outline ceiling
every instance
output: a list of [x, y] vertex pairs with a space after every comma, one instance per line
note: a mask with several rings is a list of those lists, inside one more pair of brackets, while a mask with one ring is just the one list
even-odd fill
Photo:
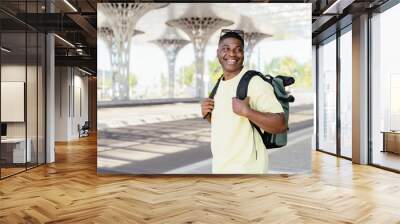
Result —
[[[230, 3], [208, 4], [201, 3], [171, 4], [165, 7], [148, 12], [137, 23], [137, 30], [144, 31], [143, 35], [138, 35], [134, 38], [138, 43], [160, 38], [168, 32], [165, 22], [169, 20], [189, 16], [215, 16], [232, 21], [234, 24], [225, 28], [242, 28], [265, 33], [272, 35], [276, 39], [282, 39], [300, 35], [305, 37], [310, 36], [309, 32], [304, 32], [307, 28], [311, 28], [313, 41], [327, 34], [327, 30], [339, 20], [347, 16], [353, 16], [379, 6], [388, 0], [302, 0], [283, 1], [279, 0], [259, 1], [242, 1], [244, 2], [257, 2], [261, 4]], [[73, 65], [81, 67], [96, 73], [96, 59], [97, 27], [111, 26], [106, 22], [110, 20], [99, 13], [99, 19], [97, 15], [97, 3], [117, 2], [118, 1], [94, 0], [47, 0], [47, 8], [45, 0], [26, 1], [10, 0], [0, 0], [0, 20], [3, 33], [18, 33], [26, 27], [43, 32], [56, 32], [62, 39], [56, 37], [56, 65]], [[304, 4], [299, 5], [293, 4], [263, 4], [259, 2], [278, 3], [312, 3], [308, 5]], [[176, 29], [174, 32], [183, 38], [188, 39], [185, 33]], [[210, 42], [218, 40], [216, 34], [210, 38]], [[312, 15], [307, 14], [306, 7], [311, 7]], [[51, 7], [53, 13], [48, 13]], [[308, 24], [311, 19], [312, 27]], [[68, 40], [69, 44], [61, 39]]]
[[[233, 4], [220, 3], [206, 4], [170, 4], [165, 7], [151, 11], [140, 18], [136, 25], [136, 29], [145, 32], [141, 35], [135, 36], [134, 42], [138, 44], [146, 43], [150, 40], [164, 38], [168, 35], [167, 33], [171, 28], [166, 23], [167, 21], [185, 17], [214, 17], [224, 19], [233, 22], [233, 25], [227, 26], [222, 28], [235, 29], [242, 29], [246, 32], [259, 32], [272, 35], [276, 39], [289, 39], [300, 35], [311, 38], [309, 31], [311, 28], [311, 16], [309, 12], [311, 5], [307, 4], [243, 4], [239, 3]], [[98, 16], [98, 27], [104, 27], [111, 26], [113, 19], [104, 15], [103, 11], [99, 7]], [[190, 39], [181, 29], [172, 28], [182, 39]], [[210, 41], [215, 43], [218, 39], [218, 32], [215, 32]]]

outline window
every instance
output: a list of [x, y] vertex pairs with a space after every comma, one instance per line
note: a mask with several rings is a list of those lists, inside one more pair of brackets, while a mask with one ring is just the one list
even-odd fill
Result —
[[336, 40], [332, 36], [332, 40], [324, 44], [319, 46], [318, 51], [318, 73], [319, 77], [318, 90], [319, 103], [318, 108], [318, 146], [320, 150], [332, 153], [336, 153]]
[[340, 40], [340, 123], [341, 121], [340, 128], [340, 154], [345, 157], [352, 158], [352, 94], [352, 34], [351, 30], [341, 35]]
[[400, 106], [399, 102], [400, 88], [400, 64], [398, 59], [398, 55], [400, 51], [400, 34], [396, 28], [400, 19], [400, 6], [399, 4], [381, 13], [374, 15], [371, 20], [372, 28], [372, 65], [371, 84], [372, 94], [370, 103], [372, 108], [371, 115], [372, 159], [373, 164], [393, 169], [400, 170], [400, 140]]

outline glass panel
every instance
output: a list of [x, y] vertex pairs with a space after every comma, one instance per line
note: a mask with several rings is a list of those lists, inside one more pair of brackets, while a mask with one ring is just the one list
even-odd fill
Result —
[[1, 142], [2, 177], [8, 176], [16, 173], [25, 170], [26, 160], [30, 161], [30, 151], [26, 152], [26, 133], [25, 110], [26, 73], [26, 34], [21, 32], [19, 33], [1, 33], [1, 43], [3, 48], [8, 50], [1, 50], [1, 107], [1, 121], [3, 125], [3, 130]]
[[39, 34], [38, 49], [38, 86], [38, 163], [41, 164], [45, 163], [45, 61], [46, 57], [45, 50], [45, 34]]
[[319, 149], [332, 153], [336, 153], [336, 42], [337, 41], [333, 40], [319, 47], [318, 58], [319, 56], [319, 72], [318, 70], [319, 78], [318, 90], [319, 102], [318, 108], [319, 110]]
[[340, 61], [341, 67], [340, 88], [340, 109], [341, 131], [341, 155], [347, 157], [352, 158], [352, 94], [352, 32], [350, 31], [340, 36]]
[[29, 154], [28, 167], [32, 167], [37, 165], [37, 156], [38, 158], [37, 149], [37, 134], [38, 130], [37, 117], [38, 113], [37, 109], [37, 80], [38, 66], [37, 68], [38, 58], [37, 56], [38, 52], [37, 45], [38, 37], [36, 31], [27, 33], [28, 42], [27, 69], [27, 93], [26, 97], [27, 109], [27, 134], [28, 150], [30, 149], [31, 153]]
[[[1, 37], [1, 83], [2, 103], [0, 108], [2, 115], [1, 119], [2, 123], [2, 137], [0, 147], [0, 158], [1, 176], [2, 178], [34, 166], [45, 161], [45, 145], [44, 141], [45, 127], [45, 80], [44, 76], [45, 54], [45, 36], [30, 28], [23, 23], [13, 19], [4, 14], [0, 13], [0, 21], [8, 21], [0, 23]], [[14, 15], [22, 20], [28, 19], [30, 22], [35, 23], [32, 19], [38, 18], [34, 16], [31, 18], [24, 13], [42, 13], [45, 9], [45, 0], [40, 1], [1, 1], [0, 6], [13, 13]]]
[[[37, 139], [38, 131], [38, 76], [38, 33], [34, 30], [28, 29], [27, 32], [27, 88], [26, 100], [27, 108], [26, 106], [27, 114], [27, 150], [31, 152], [28, 160], [27, 167], [29, 168], [37, 166], [38, 162], [38, 137]], [[28, 17], [31, 23], [36, 24], [38, 17], [36, 16], [30, 16], [34, 13], [38, 13], [39, 9], [38, 1], [32, 1], [27, 3], [26, 11], [30, 17]]]
[[400, 34], [397, 30], [392, 28], [398, 26], [397, 24], [400, 19], [400, 5], [397, 5], [392, 8], [380, 14], [376, 15], [372, 18], [372, 44], [373, 48], [372, 61], [373, 68], [371, 85], [372, 85], [372, 157], [372, 163], [393, 169], [400, 170], [400, 109], [398, 97], [400, 94], [400, 65], [398, 61], [398, 52], [400, 52], [400, 46], [398, 42]]

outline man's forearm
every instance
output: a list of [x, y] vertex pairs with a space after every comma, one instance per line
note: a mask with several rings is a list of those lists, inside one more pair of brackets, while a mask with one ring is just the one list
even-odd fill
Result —
[[246, 114], [245, 116], [259, 127], [265, 131], [270, 133], [275, 134], [283, 132], [287, 130], [287, 126], [285, 120], [284, 114], [282, 113], [264, 113], [251, 109], [249, 109]]

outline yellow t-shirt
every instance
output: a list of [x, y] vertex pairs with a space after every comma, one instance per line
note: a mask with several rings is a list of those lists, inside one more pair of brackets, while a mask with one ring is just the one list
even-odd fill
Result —
[[[256, 129], [253, 129], [248, 119], [234, 113], [232, 109], [232, 98], [236, 96], [237, 85], [245, 72], [244, 68], [240, 73], [230, 80], [221, 80], [214, 99], [214, 107], [211, 119], [211, 148], [213, 157], [212, 162], [212, 173], [239, 174], [245, 173], [254, 174], [266, 173], [268, 166], [268, 159], [266, 155], [266, 150], [261, 138]], [[256, 76], [251, 79], [248, 88], [248, 97], [250, 97], [250, 107], [255, 110], [262, 112], [278, 113], [282, 113], [283, 109], [274, 94], [273, 88], [270, 84], [265, 82], [262, 78]]]

